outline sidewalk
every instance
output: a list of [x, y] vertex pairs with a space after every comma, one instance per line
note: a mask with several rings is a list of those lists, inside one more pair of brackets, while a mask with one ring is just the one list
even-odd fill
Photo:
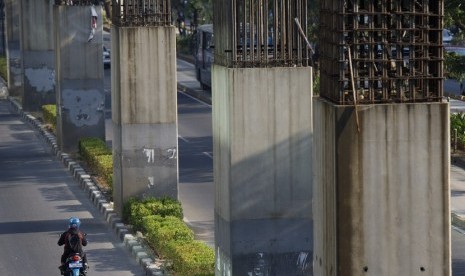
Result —
[[450, 190], [451, 194], [450, 203], [450, 208], [452, 215], [451, 221], [452, 225], [461, 229], [465, 231], [465, 154], [453, 154], [451, 157], [450, 184]]
[[[53, 156], [69, 171], [70, 181], [74, 181], [95, 208], [95, 211], [99, 212], [108, 225], [110, 225], [118, 239], [144, 271], [145, 275], [166, 275], [161, 261], [157, 259], [151, 250], [140, 237], [133, 235], [127, 227], [122, 222], [122, 220], [113, 209], [112, 203], [107, 200], [89, 174], [69, 155], [60, 151], [58, 147], [56, 138], [52, 133], [48, 132], [46, 127], [35, 117], [23, 111], [19, 103], [10, 97], [6, 100], [0, 98], [0, 104], [3, 110], [8, 110], [12, 116], [20, 117], [23, 124], [36, 132], [36, 139], [42, 139], [47, 143], [50, 148], [50, 155]], [[22, 159], [23, 164], [36, 164], [41, 161], [36, 155], [29, 155], [26, 159]], [[0, 90], [4, 87], [4, 83], [0, 81]], [[12, 135], [14, 136], [15, 129], [11, 129]], [[5, 123], [0, 120], [0, 124]]]

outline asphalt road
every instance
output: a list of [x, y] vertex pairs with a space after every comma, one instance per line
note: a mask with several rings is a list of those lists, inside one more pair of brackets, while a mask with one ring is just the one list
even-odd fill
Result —
[[196, 238], [204, 241], [213, 248], [214, 246], [214, 199], [215, 197], [213, 179], [213, 163], [211, 106], [202, 103], [191, 97], [178, 92], [178, 129], [179, 137], [178, 141], [179, 155], [179, 198], [182, 204], [184, 212], [185, 220], [196, 233]]
[[82, 228], [88, 235], [89, 244], [86, 248], [90, 265], [90, 275], [113, 275], [117, 276], [136, 275], [145, 275], [145, 273], [119, 241], [100, 213], [95, 208], [68, 172], [50, 151], [50, 147], [44, 142], [39, 134], [21, 120], [18, 115], [11, 115], [8, 111], [6, 101], [0, 101], [0, 261], [0, 275], [5, 276], [30, 275], [59, 275], [58, 267], [63, 249], [57, 246], [58, 234], [67, 229], [67, 219], [72, 216], [79, 216], [82, 220]]

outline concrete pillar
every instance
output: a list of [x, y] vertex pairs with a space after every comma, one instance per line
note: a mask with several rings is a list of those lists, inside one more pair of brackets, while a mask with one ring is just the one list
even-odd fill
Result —
[[5, 23], [6, 25], [5, 4], [6, 0], [0, 0], [0, 55], [5, 56], [6, 54], [6, 28]]
[[21, 10], [21, 48], [23, 63], [22, 69], [23, 81], [23, 98], [22, 103], [24, 111], [39, 111], [44, 104], [52, 104], [56, 102], [55, 95], [55, 59], [53, 29], [53, 0], [20, 0]]
[[214, 162], [214, 177], [216, 193], [215, 206], [215, 219], [216, 275], [311, 275], [312, 251], [312, 150], [313, 131], [312, 118], [312, 71], [310, 67], [283, 68], [228, 68], [213, 64], [212, 87]]
[[20, 30], [21, 32], [20, 23], [20, 4], [18, 1], [10, 0], [5, 0], [6, 26], [6, 41], [7, 47], [6, 51], [8, 72], [8, 79], [6, 80], [8, 84], [8, 88], [10, 96], [20, 98], [22, 99], [22, 64], [20, 44]]
[[55, 5], [54, 10], [55, 33], [56, 73], [57, 131], [58, 145], [62, 151], [72, 153], [78, 151], [78, 141], [84, 137], [97, 137], [105, 141], [104, 89], [103, 43], [102, 34], [103, 27], [101, 14], [102, 10], [100, 6], [93, 7], [98, 16], [97, 26], [92, 40], [88, 41], [91, 29], [91, 6], [77, 6]]
[[350, 106], [339, 106], [317, 98], [314, 102], [315, 145], [314, 214], [314, 275], [342, 275], [346, 276], [365, 275], [387, 276], [396, 275], [451, 275], [450, 220], [450, 201], [449, 178], [450, 164], [449, 141], [449, 105], [444, 103], [381, 104], [359, 106], [360, 133], [357, 131], [354, 108]]
[[113, 25], [111, 33], [112, 37], [112, 117], [114, 133], [113, 140], [113, 152], [114, 168], [113, 189], [115, 209], [121, 214], [123, 204], [129, 197], [148, 196], [178, 198], [178, 174], [177, 103], [175, 27], [122, 27]]

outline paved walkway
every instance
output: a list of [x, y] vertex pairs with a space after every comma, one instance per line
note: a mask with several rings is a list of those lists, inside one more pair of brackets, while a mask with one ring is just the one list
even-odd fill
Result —
[[[107, 202], [94, 183], [84, 170], [66, 154], [58, 151], [55, 137], [46, 131], [37, 119], [23, 112], [15, 101], [0, 99], [0, 164], [0, 182], [3, 193], [0, 207], [1, 243], [5, 253], [0, 255], [5, 262], [0, 266], [0, 275], [10, 275], [31, 274], [33, 270], [39, 275], [51, 275], [58, 272], [57, 267], [61, 248], [56, 245], [57, 236], [66, 226], [67, 219], [73, 215], [82, 218], [84, 229], [88, 235], [89, 243], [88, 250], [92, 275], [153, 275], [160, 271], [149, 251], [144, 249], [138, 238], [130, 234], [112, 208], [111, 203]], [[25, 260], [28, 254], [35, 257], [29, 259], [27, 268], [17, 261]], [[23, 246], [23, 240], [35, 240], [37, 244]], [[35, 258], [43, 253], [44, 258]]]
[[452, 165], [451, 168], [450, 186], [451, 190], [451, 212], [452, 212], [458, 215], [465, 216], [465, 170], [455, 165]]

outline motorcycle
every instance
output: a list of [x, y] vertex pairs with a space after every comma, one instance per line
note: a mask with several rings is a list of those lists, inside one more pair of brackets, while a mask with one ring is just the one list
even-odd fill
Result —
[[65, 264], [65, 268], [64, 275], [67, 276], [84, 276], [86, 275], [83, 261], [81, 256], [77, 253], [70, 255], [67, 259]]

